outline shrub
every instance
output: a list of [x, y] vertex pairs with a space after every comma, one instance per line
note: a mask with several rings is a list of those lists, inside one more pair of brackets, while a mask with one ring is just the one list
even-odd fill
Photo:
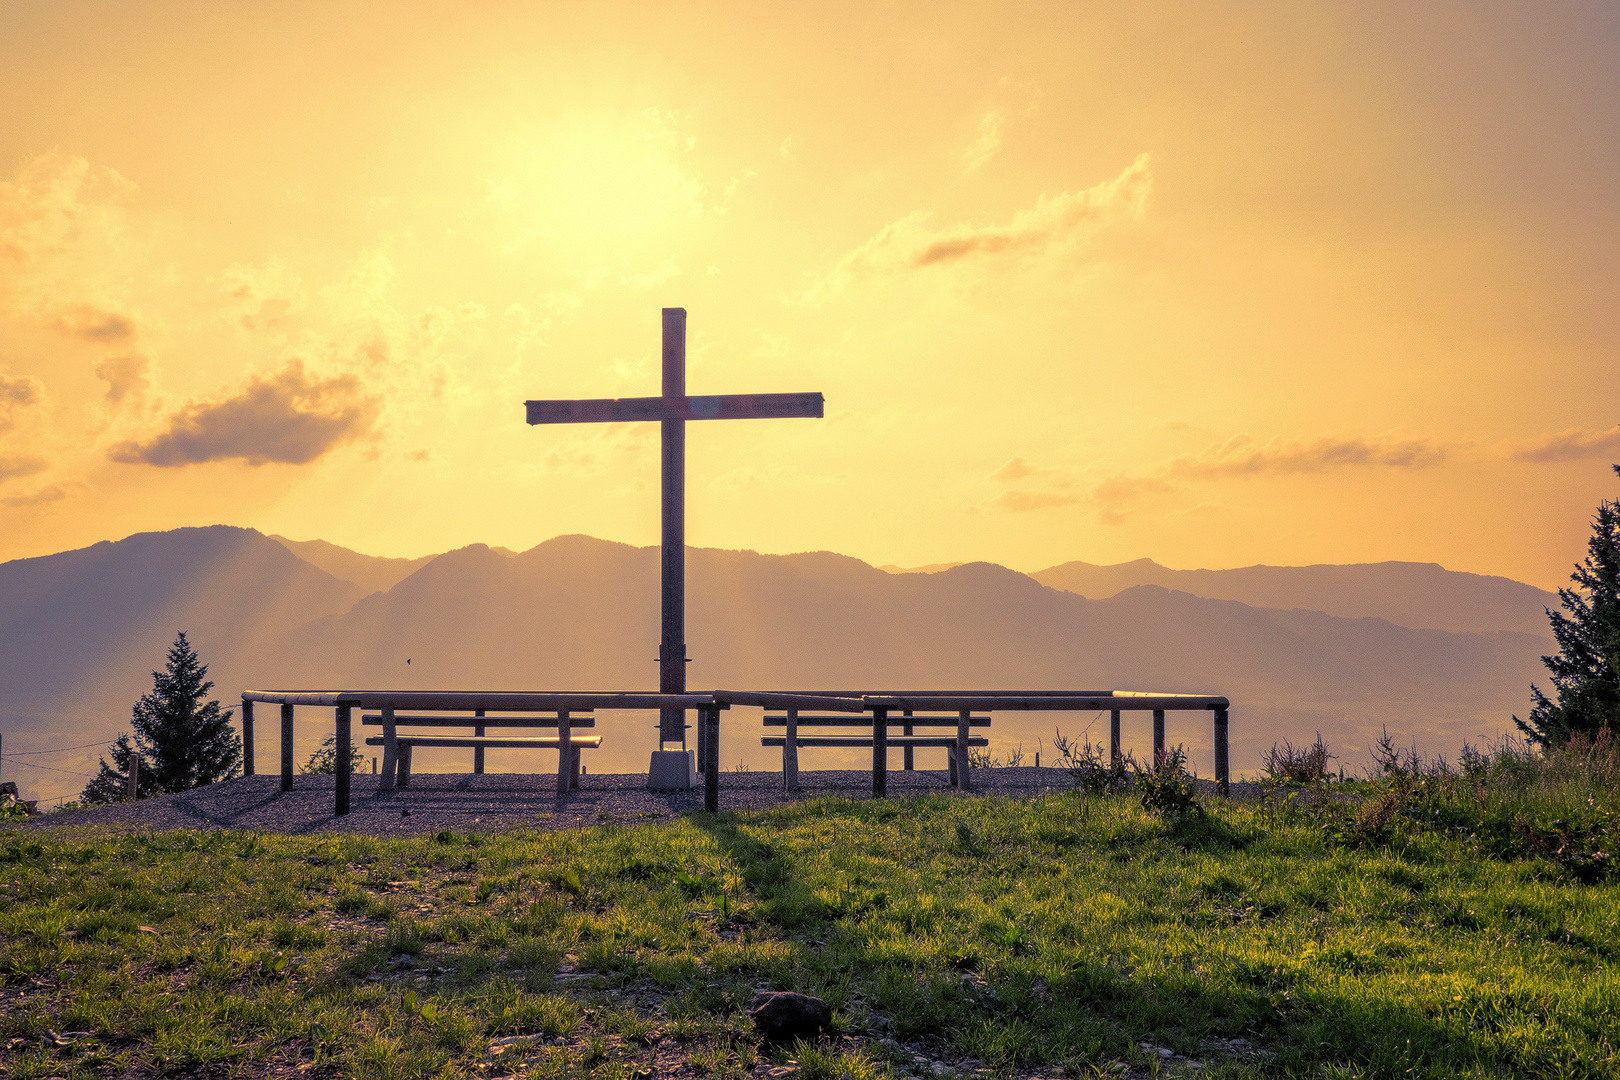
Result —
[[1329, 751], [1319, 732], [1314, 743], [1303, 747], [1295, 747], [1286, 738], [1279, 744], [1274, 744], [1266, 756], [1263, 768], [1269, 780], [1275, 782], [1316, 783], [1324, 781], [1328, 776], [1328, 762], [1336, 759]]
[[1186, 755], [1183, 745], [1178, 745], [1172, 749], [1156, 751], [1153, 768], [1135, 767], [1135, 784], [1143, 808], [1151, 812], [1178, 816], [1193, 812], [1203, 815], [1205, 811], [1196, 800], [1196, 778], [1185, 769]]
[[1058, 767], [1068, 771], [1073, 778], [1077, 788], [1090, 796], [1124, 791], [1130, 787], [1132, 780], [1128, 765], [1134, 764], [1128, 754], [1117, 760], [1107, 759], [1104, 748], [1091, 742], [1088, 736], [1083, 735], [1077, 740], [1070, 740], [1059, 729], [1054, 735], [1054, 746], [1058, 756]]
[[[335, 774], [337, 756], [336, 735], [329, 735], [310, 756], [308, 760], [301, 768], [302, 773], [308, 775]], [[351, 774], [361, 772], [364, 761], [363, 753], [358, 746], [351, 744], [350, 751]]]

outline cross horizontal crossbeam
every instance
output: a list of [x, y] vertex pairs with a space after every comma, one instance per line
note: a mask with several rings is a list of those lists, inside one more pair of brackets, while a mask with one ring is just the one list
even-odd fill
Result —
[[773, 418], [821, 418], [824, 412], [824, 398], [820, 392], [806, 393], [754, 394], [606, 399], [526, 400], [527, 423], [531, 425], [562, 423]]

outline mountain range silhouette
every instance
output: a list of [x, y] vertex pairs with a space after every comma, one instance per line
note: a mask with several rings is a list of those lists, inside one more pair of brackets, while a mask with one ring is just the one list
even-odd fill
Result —
[[[1225, 694], [1232, 699], [1233, 770], [1253, 772], [1274, 740], [1309, 741], [1318, 730], [1353, 770], [1382, 728], [1433, 753], [1499, 735], [1526, 706], [1530, 681], [1544, 676], [1538, 657], [1553, 649], [1542, 609], [1557, 598], [1523, 583], [1408, 563], [1175, 572], [1147, 560], [1107, 567], [1073, 562], [1028, 575], [982, 561], [906, 573], [826, 552], [787, 555], [695, 548], [687, 552], [689, 685], [695, 688], [1108, 688]], [[12, 753], [109, 739], [127, 728], [130, 706], [146, 690], [177, 630], [186, 630], [228, 707], [243, 689], [335, 688], [653, 689], [657, 686], [658, 551], [576, 535], [557, 537], [520, 554], [479, 544], [418, 560], [381, 559], [318, 541], [292, 541], [237, 527], [211, 526], [137, 535], [75, 551], [0, 564], [0, 730], [4, 737], [4, 774], [46, 798], [78, 791], [98, 752], [11, 759]], [[1049, 751], [1053, 729], [1106, 738], [1106, 717], [1000, 713], [992, 730], [992, 753]], [[588, 762], [592, 771], [642, 771], [655, 738], [651, 717], [602, 715], [603, 748]], [[727, 767], [777, 768], [779, 756], [760, 747], [757, 709], [727, 714], [721, 751]], [[1207, 715], [1171, 714], [1169, 732], [1205, 774], [1213, 770]], [[490, 768], [545, 772], [555, 765], [530, 751], [490, 752]], [[298, 726], [298, 761], [331, 729], [330, 715], [311, 710]], [[858, 765], [860, 755], [818, 751], [805, 756], [806, 768]], [[419, 769], [465, 771], [464, 752], [424, 756]], [[259, 761], [275, 761], [275, 724], [259, 724]], [[1126, 743], [1140, 752], [1149, 741], [1145, 722], [1127, 719]], [[920, 753], [918, 767], [943, 767]]]

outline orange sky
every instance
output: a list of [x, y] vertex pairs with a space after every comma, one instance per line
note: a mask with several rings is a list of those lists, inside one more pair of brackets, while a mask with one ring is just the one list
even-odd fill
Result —
[[520, 549], [569, 531], [646, 544], [657, 542], [657, 426], [527, 428], [524, 398], [656, 395], [659, 307], [690, 310], [692, 393], [823, 391], [827, 418], [690, 425], [689, 543], [780, 552], [828, 548], [884, 564], [987, 559], [1022, 569], [1149, 556], [1176, 567], [1412, 559], [1554, 586], [1565, 580], [1619, 459], [1620, 9], [1596, 5], [685, 5], [546, 5], [272, 4], [10, 2], [0, 9], [0, 559], [48, 553], [150, 529], [224, 522], [391, 555], [417, 555], [479, 541]]

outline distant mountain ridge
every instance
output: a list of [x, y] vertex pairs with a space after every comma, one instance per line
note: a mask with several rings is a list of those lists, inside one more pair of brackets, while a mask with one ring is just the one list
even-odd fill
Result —
[[1550, 637], [1545, 608], [1558, 609], [1558, 595], [1512, 579], [1446, 570], [1437, 564], [1404, 562], [1286, 567], [1260, 565], [1226, 570], [1172, 570], [1146, 558], [1119, 564], [1101, 566], [1074, 560], [1030, 575], [1046, 585], [1095, 599], [1109, 598], [1129, 588], [1146, 584], [1181, 590], [1204, 598], [1234, 600], [1256, 607], [1301, 608], [1347, 618], [1382, 618], [1401, 626], [1467, 632], [1505, 630]]
[[438, 556], [431, 555], [410, 559], [366, 555], [322, 540], [294, 541], [273, 533], [269, 538], [281, 544], [299, 558], [335, 577], [358, 585], [368, 593], [387, 590]]
[[[1458, 633], [1287, 607], [1266, 608], [1143, 584], [1095, 601], [994, 564], [970, 563], [931, 573], [892, 573], [829, 551], [783, 556], [711, 549], [688, 549], [689, 685], [699, 687], [862, 688], [907, 685], [1054, 688], [1085, 686], [1224, 693], [1233, 699], [1233, 767], [1252, 770], [1275, 738], [1309, 739], [1317, 729], [1353, 760], [1382, 727], [1451, 753], [1462, 739], [1499, 733], [1524, 703], [1549, 639], [1515, 632]], [[216, 527], [143, 534], [73, 552], [0, 564], [0, 721], [7, 751], [86, 743], [127, 729], [130, 704], [146, 689], [177, 629], [187, 629], [228, 707], [245, 688], [655, 688], [657, 676], [659, 550], [566, 535], [516, 554], [477, 544], [433, 557], [384, 590], [371, 590], [312, 565], [277, 540], [247, 529]], [[599, 728], [611, 736], [590, 763], [593, 771], [644, 769], [654, 725], [647, 716], [606, 717]], [[996, 718], [995, 746], [1033, 748], [1059, 725], [1072, 735], [1094, 718], [1012, 714]], [[774, 768], [744, 710], [731, 712], [725, 739], [727, 762]], [[1186, 743], [1208, 773], [1208, 717], [1172, 717], [1171, 738]], [[6, 761], [5, 773], [51, 795], [74, 792], [82, 781], [32, 772]], [[331, 722], [317, 716], [297, 729], [300, 762]], [[548, 769], [520, 753], [491, 754], [491, 768]], [[274, 762], [274, 723], [260, 725], [259, 760]], [[841, 762], [837, 752], [816, 753], [820, 768]], [[342, 552], [312, 549], [340, 570]], [[56, 765], [88, 772], [94, 750], [83, 762]], [[1132, 720], [1126, 738], [1145, 737]]]

